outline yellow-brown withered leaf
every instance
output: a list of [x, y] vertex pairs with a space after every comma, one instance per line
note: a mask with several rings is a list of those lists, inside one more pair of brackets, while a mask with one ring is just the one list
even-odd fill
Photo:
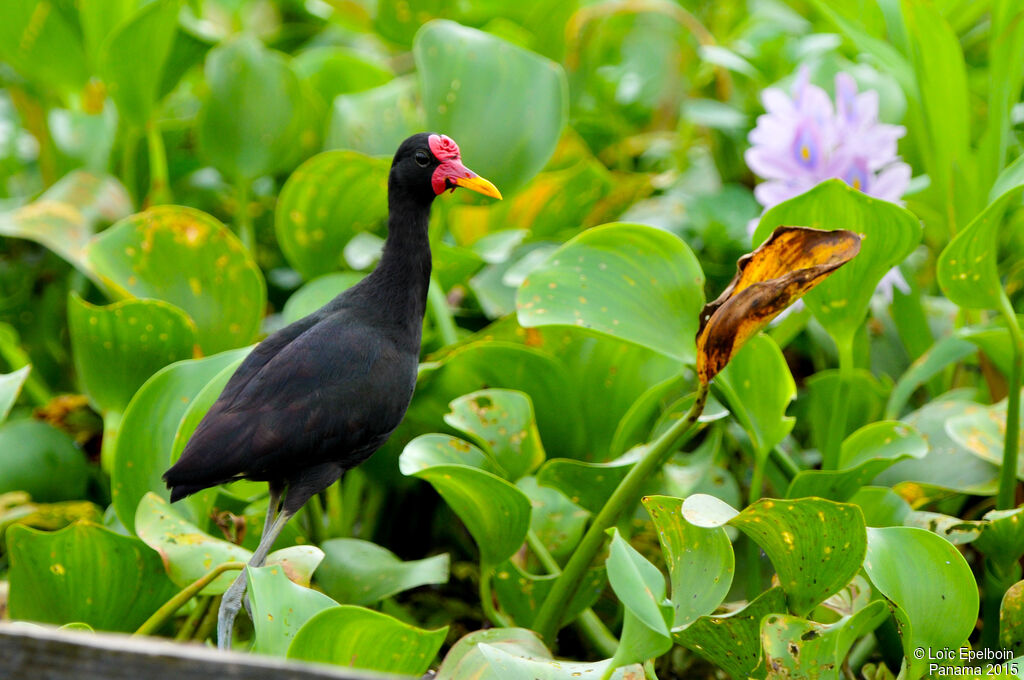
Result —
[[739, 259], [737, 274], [722, 294], [702, 309], [697, 337], [697, 369], [700, 380], [706, 384], [725, 366], [748, 338], [859, 252], [861, 236], [848, 230], [822, 230], [805, 227], [779, 226], [759, 248]]

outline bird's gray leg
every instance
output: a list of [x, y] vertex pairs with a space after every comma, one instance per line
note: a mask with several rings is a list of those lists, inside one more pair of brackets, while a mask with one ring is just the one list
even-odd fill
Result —
[[[269, 490], [268, 507], [264, 524], [261, 535], [261, 542], [272, 526], [280, 506], [280, 502], [282, 494], [282, 490], [271, 484]], [[243, 597], [242, 602], [251, 620], [252, 618], [251, 606], [248, 598]]]
[[[223, 649], [229, 649], [231, 642], [233, 623], [240, 607], [247, 583], [246, 570], [242, 571], [223, 596], [218, 615], [218, 648]], [[283, 508], [269, 529], [264, 531], [259, 545], [248, 563], [249, 566], [258, 567], [262, 565], [274, 542], [285, 525], [295, 513]]]

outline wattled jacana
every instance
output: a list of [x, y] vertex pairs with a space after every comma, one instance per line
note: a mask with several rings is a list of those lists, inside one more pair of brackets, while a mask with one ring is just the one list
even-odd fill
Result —
[[[432, 200], [446, 190], [460, 186], [500, 199], [496, 186], [467, 169], [461, 162], [458, 145], [445, 135], [421, 133], [404, 140], [396, 153], [388, 177], [389, 231], [379, 264], [371, 274], [314, 313], [268, 336], [246, 357], [193, 434], [179, 459], [164, 475], [173, 502], [205, 488], [241, 478], [269, 482], [270, 501], [261, 541], [248, 564], [260, 567], [286, 522], [314, 495], [321, 492], [383, 445], [402, 419], [411, 400], [417, 372], [422, 327], [431, 270], [428, 224]], [[244, 570], [224, 594], [218, 618], [218, 647], [230, 647], [231, 631], [247, 584]]]

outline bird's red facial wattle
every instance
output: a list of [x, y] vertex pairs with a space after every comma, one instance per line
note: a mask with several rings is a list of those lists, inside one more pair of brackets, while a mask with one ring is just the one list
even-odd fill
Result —
[[458, 145], [450, 138], [445, 135], [430, 135], [428, 139], [429, 148], [440, 164], [434, 171], [431, 180], [435, 194], [439, 195], [447, 189], [453, 190], [459, 186], [502, 200], [501, 192], [489, 181], [479, 176], [462, 164]]

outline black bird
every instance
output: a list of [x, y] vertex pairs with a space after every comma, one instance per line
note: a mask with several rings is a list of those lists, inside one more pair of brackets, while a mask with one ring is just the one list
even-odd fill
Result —
[[[500, 199], [498, 188], [462, 165], [458, 145], [445, 135], [421, 133], [404, 140], [396, 153], [388, 177], [389, 231], [380, 262], [370, 275], [314, 313], [268, 336], [246, 357], [193, 434], [178, 461], [163, 475], [173, 502], [205, 488], [241, 478], [269, 482], [270, 502], [261, 541], [248, 564], [260, 567], [284, 525], [314, 495], [322, 491], [381, 447], [403, 418], [412, 396], [417, 372], [422, 326], [431, 270], [428, 227], [431, 204], [437, 195], [460, 186]], [[247, 584], [244, 569], [223, 597], [218, 620], [218, 646], [229, 648], [232, 628]]]

